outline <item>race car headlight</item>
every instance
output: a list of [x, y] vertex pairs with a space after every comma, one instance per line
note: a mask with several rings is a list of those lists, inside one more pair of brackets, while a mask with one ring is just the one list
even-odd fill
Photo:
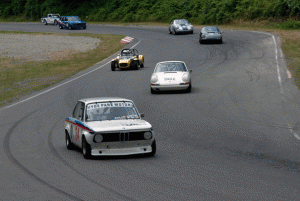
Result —
[[152, 137], [152, 133], [149, 131], [144, 133], [144, 137], [146, 140], [150, 140]]
[[151, 83], [156, 83], [158, 81], [158, 77], [155, 75], [154, 74], [151, 78]]
[[94, 141], [98, 143], [102, 142], [103, 138], [104, 137], [100, 134], [96, 134], [94, 137]]
[[183, 74], [182, 79], [182, 81], [187, 82], [189, 82], [189, 75], [190, 74], [187, 73]]

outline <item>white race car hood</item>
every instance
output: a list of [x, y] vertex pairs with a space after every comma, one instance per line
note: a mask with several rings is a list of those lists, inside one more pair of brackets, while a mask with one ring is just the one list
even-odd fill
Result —
[[107, 121], [109, 120], [100, 121], [86, 122], [86, 125], [94, 131], [96, 132], [111, 131], [130, 130], [148, 130], [152, 128], [151, 124], [144, 120], [138, 119], [132, 119], [128, 120], [113, 120]]
[[162, 72], [156, 73], [156, 75], [158, 78], [158, 83], [162, 84], [160, 85], [178, 84], [182, 83], [183, 82], [182, 80], [182, 76], [186, 73], [188, 72], [176, 71], [171, 71], [169, 72]]

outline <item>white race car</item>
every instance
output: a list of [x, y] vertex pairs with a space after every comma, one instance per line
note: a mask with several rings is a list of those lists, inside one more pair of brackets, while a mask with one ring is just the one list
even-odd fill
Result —
[[76, 146], [82, 149], [82, 151], [84, 158], [89, 158], [92, 156], [127, 155], [134, 154], [144, 154], [150, 156], [156, 155], [156, 144], [151, 124], [140, 118], [144, 116], [138, 112], [133, 102], [130, 100], [122, 98], [87, 98], [78, 101], [74, 109], [72, 116], [65, 119], [65, 136], [67, 149], [72, 149]]
[[191, 78], [190, 73], [193, 71], [189, 71], [186, 66], [184, 62], [180, 61], [165, 61], [163, 62], [159, 62], [156, 66], [150, 80], [151, 84], [150, 85], [151, 93], [156, 93], [160, 91], [171, 90], [184, 90], [187, 92], [191, 92], [192, 85], [191, 82]]

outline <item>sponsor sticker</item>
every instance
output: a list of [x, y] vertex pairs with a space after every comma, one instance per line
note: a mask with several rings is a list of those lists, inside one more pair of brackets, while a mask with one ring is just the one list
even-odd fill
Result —
[[102, 103], [88, 104], [87, 109], [88, 110], [93, 110], [99, 108], [117, 107], [131, 107], [134, 105], [130, 102], [105, 102], [107, 103]]

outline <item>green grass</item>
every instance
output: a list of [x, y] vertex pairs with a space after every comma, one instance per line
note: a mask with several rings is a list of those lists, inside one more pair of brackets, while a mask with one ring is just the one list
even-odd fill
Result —
[[91, 34], [86, 33], [78, 34], [58, 34], [40, 33], [16, 32], [0, 31], [0, 33], [11, 34], [25, 34], [38, 35], [42, 34], [47, 35], [81, 36], [99, 38], [101, 41], [96, 49], [87, 51], [88, 52], [75, 53], [71, 51], [63, 51], [59, 53], [60, 57], [54, 60], [40, 61], [35, 61], [27, 62], [23, 60], [12, 58], [4, 58], [0, 59], [0, 106], [8, 103], [12, 101], [17, 100], [24, 95], [31, 93], [52, 85], [69, 77], [81, 71], [90, 67], [122, 49], [125, 45], [119, 42], [125, 36], [117, 35]]

